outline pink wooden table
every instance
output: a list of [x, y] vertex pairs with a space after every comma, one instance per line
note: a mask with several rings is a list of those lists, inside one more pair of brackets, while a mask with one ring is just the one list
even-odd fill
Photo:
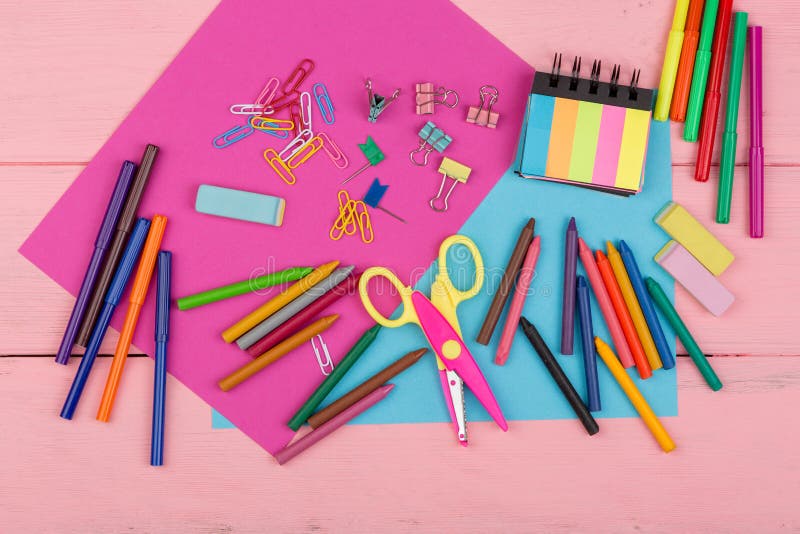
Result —
[[[677, 303], [726, 385], [722, 392], [711, 394], [686, 357], [678, 359], [680, 416], [664, 420], [679, 446], [671, 455], [662, 455], [637, 419], [604, 420], [602, 433], [589, 440], [576, 431], [574, 421], [516, 422], [507, 435], [486, 430], [467, 452], [450, 447], [449, 427], [443, 424], [346, 427], [313, 452], [281, 468], [255, 444], [236, 431], [211, 431], [208, 407], [173, 378], [168, 383], [167, 467], [153, 470], [148, 464], [152, 361], [133, 357], [126, 368], [132, 397], [118, 406], [117, 424], [103, 427], [79, 407], [76, 424], [63, 424], [56, 415], [74, 371], [51, 363], [73, 299], [17, 254], [15, 250], [216, 4], [216, 0], [119, 0], [111, 2], [0, 1], [0, 118], [0, 258], [5, 271], [0, 279], [0, 451], [0, 532], [196, 531], [201, 532], [364, 532], [387, 531], [460, 532], [604, 531], [623, 532], [771, 531], [800, 529], [800, 460], [795, 410], [800, 402], [800, 345], [793, 306], [800, 295], [794, 262], [800, 239], [794, 218], [800, 204], [798, 112], [793, 102], [800, 73], [794, 52], [800, 45], [800, 18], [797, 1], [739, 2], [765, 30], [767, 193], [767, 240], [746, 239], [746, 143], [740, 143], [732, 225], [713, 227], [738, 256], [723, 281], [737, 293], [737, 305], [722, 319], [711, 318], [678, 288]], [[554, 50], [642, 67], [642, 86], [656, 86], [673, 2], [629, 0], [543, 2], [458, 0], [457, 4], [533, 65], [546, 66]], [[675, 196], [711, 226], [715, 187], [691, 182], [694, 147], [679, 141], [676, 128], [673, 148]], [[111, 359], [100, 358], [88, 387], [97, 397]], [[116, 333], [109, 335], [102, 352], [113, 350]]]

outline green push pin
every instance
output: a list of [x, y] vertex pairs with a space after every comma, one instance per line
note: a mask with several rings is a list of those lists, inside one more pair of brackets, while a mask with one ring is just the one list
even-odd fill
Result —
[[340, 183], [343, 185], [346, 184], [368, 168], [377, 164], [385, 159], [385, 155], [383, 153], [370, 136], [368, 136], [365, 143], [357, 145], [367, 159], [367, 163], [353, 174]]

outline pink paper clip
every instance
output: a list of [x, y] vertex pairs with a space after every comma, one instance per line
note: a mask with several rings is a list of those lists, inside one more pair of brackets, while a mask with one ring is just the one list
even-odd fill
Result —
[[315, 66], [314, 62], [311, 60], [306, 58], [301, 61], [284, 83], [281, 91], [285, 94], [297, 91], [299, 87], [313, 70]]
[[[443, 105], [451, 109], [457, 107], [459, 100], [459, 96], [457, 92], [453, 90], [448, 90], [443, 87], [435, 89], [433, 83], [416, 83], [416, 114], [420, 115], [425, 114], [433, 114], [435, 105]], [[451, 94], [456, 100], [450, 104], [447, 101]]]
[[303, 146], [313, 138], [313, 134], [310, 130], [304, 129], [293, 139], [286, 146], [279, 154], [280, 158], [286, 161], [296, 154]]
[[326, 133], [321, 132], [316, 135], [323, 141], [322, 148], [337, 168], [342, 169], [349, 167], [349, 161], [347, 157]]
[[277, 78], [273, 77], [267, 81], [265, 86], [261, 92], [255, 100], [255, 105], [260, 105], [266, 108], [273, 100], [277, 92], [280, 82]]
[[220, 149], [225, 148], [251, 135], [255, 130], [249, 125], [238, 125], [223, 133], [215, 137], [212, 141], [213, 147]]
[[480, 90], [480, 102], [479, 106], [471, 106], [468, 111], [466, 121], [477, 125], [487, 127], [492, 129], [496, 128], [499, 117], [498, 113], [492, 111], [492, 107], [497, 100], [499, 95], [499, 91], [496, 87], [489, 85], [483, 85]]
[[264, 151], [263, 155], [266, 161], [269, 165], [281, 179], [289, 185], [294, 185], [296, 181], [296, 178], [288, 164], [281, 159], [276, 151], [272, 148], [268, 148]]
[[309, 141], [303, 144], [298, 151], [297, 151], [286, 161], [286, 165], [291, 169], [295, 169], [305, 162], [322, 148], [323, 144], [322, 140], [318, 137], [312, 137]]

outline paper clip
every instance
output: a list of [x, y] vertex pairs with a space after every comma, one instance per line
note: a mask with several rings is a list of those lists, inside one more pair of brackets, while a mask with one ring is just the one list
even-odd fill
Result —
[[268, 115], [272, 113], [272, 109], [262, 105], [256, 104], [235, 104], [231, 105], [229, 109], [232, 114], [239, 115]]
[[[434, 211], [441, 212], [445, 212], [449, 209], [448, 200], [454, 189], [458, 183], [466, 183], [471, 173], [471, 168], [447, 157], [444, 157], [438, 170], [442, 175], [442, 180], [436, 196], [430, 199], [429, 204]], [[440, 208], [436, 207], [436, 201], [440, 199], [444, 190], [445, 185], [448, 178], [453, 180], [452, 184], [442, 200], [444, 208]]]
[[300, 96], [300, 104], [301, 130], [305, 129], [312, 130], [312, 103], [311, 94], [308, 92], [302, 92]]
[[[288, 139], [290, 134], [289, 130], [283, 129], [284, 130], [264, 129], [253, 129], [262, 133], [270, 135], [280, 139]], [[248, 121], [251, 127], [254, 122], [258, 123], [261, 116], [251, 116]]]
[[356, 201], [352, 200], [346, 190], [340, 190], [338, 194], [339, 211], [339, 215], [330, 230], [329, 237], [336, 242], [346, 235], [353, 235], [358, 228], [362, 241], [367, 244], [374, 240], [374, 235], [368, 210], [366, 205], [363, 200]]
[[294, 185], [296, 181], [296, 178], [292, 170], [288, 165], [278, 154], [273, 148], [267, 148], [263, 154], [264, 158], [268, 164], [283, 181], [289, 185]]
[[[320, 334], [311, 338], [311, 344], [321, 371], [324, 376], [328, 376], [334, 367], [328, 348]], [[317, 338], [322, 352], [322, 355], [315, 342]], [[321, 356], [324, 355], [325, 360], [323, 360]]]
[[276, 99], [272, 100], [267, 108], [272, 113], [286, 108], [290, 106], [299, 100], [300, 93], [296, 91], [284, 94], [277, 97]]
[[376, 122], [379, 115], [393, 102], [397, 99], [401, 91], [400, 88], [396, 89], [388, 100], [386, 98], [373, 92], [372, 80], [368, 78], [365, 83], [365, 86], [368, 92], [369, 108], [369, 122]]
[[347, 183], [371, 166], [377, 165], [377, 164], [385, 159], [385, 155], [383, 153], [370, 136], [367, 136], [366, 143], [357, 145], [367, 159], [367, 163], [362, 167], [356, 171], [349, 177], [340, 183], [343, 185]]
[[379, 209], [403, 223], [407, 223], [403, 218], [379, 205], [389, 186], [381, 184], [379, 178], [375, 178], [363, 199], [364, 203], [373, 208]]
[[290, 119], [294, 125], [293, 131], [297, 136], [304, 129], [302, 124], [303, 120], [301, 115], [300, 106], [299, 102], [293, 102], [290, 107]]
[[223, 133], [215, 137], [212, 141], [213, 147], [220, 149], [225, 148], [251, 135], [255, 131], [250, 125], [238, 125]]
[[323, 132], [321, 132], [316, 135], [323, 141], [323, 149], [337, 168], [342, 169], [346, 168], [349, 164], [348, 158], [327, 134]]
[[293, 153], [286, 162], [287, 166], [291, 169], [295, 169], [305, 162], [322, 148], [323, 144], [322, 140], [319, 137], [315, 136], [301, 146], [300, 149]]
[[284, 83], [281, 91], [285, 94], [291, 93], [297, 91], [299, 87], [313, 70], [315, 66], [314, 62], [307, 58], [302, 60], [289, 76]]
[[255, 116], [250, 119], [250, 125], [254, 128], [259, 130], [274, 131], [293, 131], [295, 126], [294, 122], [290, 120], [278, 119], [261, 116]]
[[303, 129], [296, 137], [290, 141], [284, 149], [277, 155], [285, 161], [293, 156], [313, 137], [313, 133], [307, 129]]
[[365, 202], [360, 200], [356, 202], [355, 216], [357, 225], [358, 226], [362, 242], [366, 244], [373, 242], [374, 238], [374, 234], [371, 221]]
[[255, 105], [260, 105], [266, 108], [273, 100], [277, 92], [280, 82], [276, 77], [272, 77], [267, 82], [261, 92], [255, 100]]
[[468, 111], [466, 121], [477, 125], [487, 127], [492, 129], [496, 128], [499, 117], [499, 113], [492, 111], [492, 107], [499, 97], [499, 92], [496, 87], [489, 85], [483, 85], [480, 90], [480, 101], [479, 106], [471, 106]]
[[[452, 141], [451, 137], [447, 135], [431, 121], [428, 121], [419, 132], [420, 143], [418, 147], [410, 152], [410, 159], [412, 163], [419, 166], [427, 166], [429, 154], [434, 150], [440, 153], [443, 152]], [[423, 160], [419, 163], [415, 158], [415, 154], [423, 152]]]
[[315, 98], [323, 120], [326, 124], [330, 125], [335, 122], [334, 111], [335, 109], [325, 85], [319, 82], [312, 85], [312, 92]]
[[[459, 94], [454, 90], [448, 90], [442, 87], [435, 90], [433, 83], [416, 83], [416, 114], [420, 115], [425, 114], [433, 114], [435, 105], [443, 105], [451, 109], [456, 107], [459, 101]], [[455, 101], [450, 104], [446, 102], [451, 94], [455, 97]]]

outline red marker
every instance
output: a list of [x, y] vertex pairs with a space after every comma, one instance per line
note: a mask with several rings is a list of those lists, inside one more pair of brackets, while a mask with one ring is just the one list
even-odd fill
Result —
[[732, 0], [721, 0], [718, 13], [712, 48], [712, 56], [706, 95], [701, 122], [698, 155], [696, 165], [695, 180], [703, 182], [708, 181], [716, 130], [718, 114], [721, 97], [721, 86], [725, 55], [730, 28], [732, 9]]

